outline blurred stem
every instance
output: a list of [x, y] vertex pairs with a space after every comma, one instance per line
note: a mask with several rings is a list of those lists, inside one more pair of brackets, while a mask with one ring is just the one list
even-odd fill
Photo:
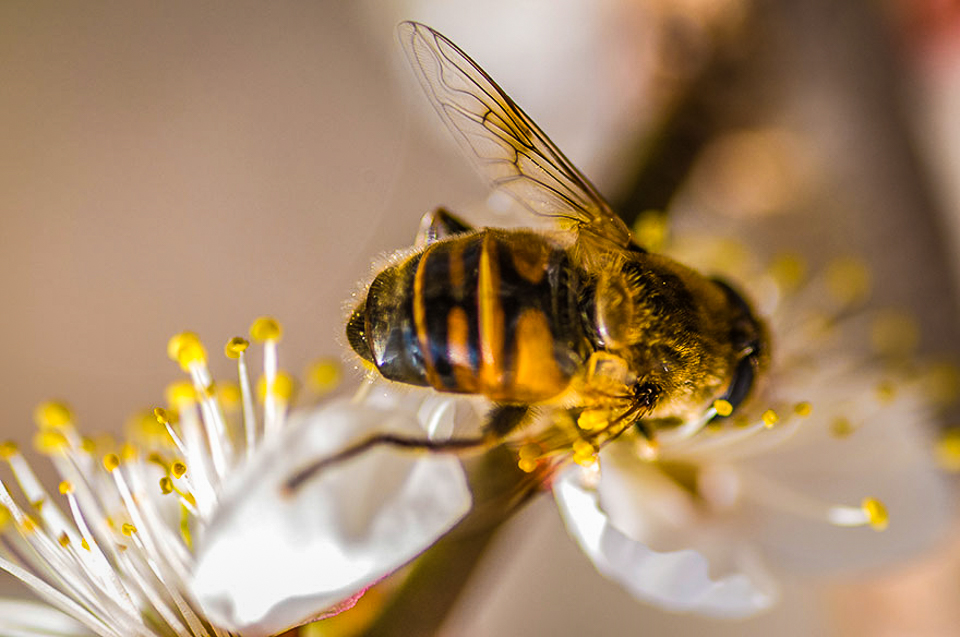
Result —
[[522, 473], [517, 467], [516, 455], [501, 445], [467, 466], [474, 497], [474, 505], [469, 513], [457, 526], [416, 561], [400, 588], [371, 626], [362, 633], [365, 637], [424, 636], [436, 634], [452, 610], [498, 530], [526, 502], [539, 490], [543, 476]]
[[[666, 18], [662, 31], [677, 34], [665, 42], [662, 65], [671, 65], [671, 60], [705, 57], [696, 68], [690, 70], [688, 77], [672, 80], [672, 98], [659, 123], [646, 139], [644, 151], [627, 186], [614, 207], [629, 226], [647, 211], [665, 211], [686, 181], [703, 149], [720, 134], [740, 124], [743, 102], [750, 99], [743, 75], [743, 63], [749, 56], [750, 38], [738, 37], [732, 33], [710, 33], [708, 26], [686, 24], [682, 14]], [[738, 35], [748, 27], [742, 25], [736, 31]]]

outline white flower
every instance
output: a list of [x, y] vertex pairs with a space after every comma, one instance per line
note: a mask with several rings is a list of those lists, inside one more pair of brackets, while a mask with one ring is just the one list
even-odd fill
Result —
[[157, 409], [152, 428], [145, 420], [135, 429], [135, 443], [112, 449], [79, 436], [68, 408], [55, 402], [38, 407], [38, 444], [59, 471], [65, 508], [45, 490], [16, 445], [7, 442], [0, 449], [20, 490], [0, 481], [0, 516], [8, 516], [0, 537], [0, 565], [55, 608], [37, 612], [35, 603], [0, 601], [0, 631], [4, 634], [93, 634], [108, 637], [188, 635], [268, 635], [351, 606], [365, 589], [426, 549], [468, 511], [471, 499], [460, 463], [450, 456], [421, 456], [378, 449], [337, 463], [294, 489], [286, 489], [285, 478], [294, 468], [318, 461], [375, 432], [389, 431], [416, 437], [448, 433], [455, 413], [452, 399], [424, 394], [409, 395], [376, 387], [352, 400], [338, 400], [287, 416], [293, 381], [277, 369], [276, 347], [281, 328], [273, 319], [258, 319], [250, 334], [264, 345], [263, 409], [258, 418], [246, 367], [246, 340], [235, 338], [227, 346], [227, 355], [238, 360], [239, 388], [213, 385], [201, 342], [188, 332], [171, 339], [170, 353], [191, 376], [191, 383], [175, 385], [169, 393], [171, 410]]
[[[946, 486], [933, 467], [926, 431], [934, 415], [917, 382], [881, 360], [876, 347], [902, 354], [911, 330], [901, 317], [855, 310], [867, 290], [867, 272], [861, 264], [843, 259], [808, 283], [797, 283], [798, 262], [785, 259], [773, 267], [778, 276], [740, 271], [733, 280], [759, 304], [773, 336], [771, 367], [748, 404], [732, 418], [709, 424], [706, 419], [660, 434], [655, 453], [641, 437], [628, 432], [602, 450], [596, 464], [568, 469], [554, 482], [554, 494], [569, 530], [602, 573], [617, 581], [638, 598], [672, 610], [731, 617], [748, 616], [772, 605], [778, 598], [777, 577], [784, 573], [821, 573], [836, 569], [861, 569], [901, 558], [932, 544], [946, 528], [953, 507]], [[703, 261], [711, 247], [702, 243], [682, 258], [689, 262]]]

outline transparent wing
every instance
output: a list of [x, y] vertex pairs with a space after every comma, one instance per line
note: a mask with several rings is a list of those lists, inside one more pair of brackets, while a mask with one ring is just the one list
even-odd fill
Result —
[[398, 33], [405, 51], [430, 101], [459, 143], [494, 187], [505, 192], [534, 214], [554, 218], [562, 225], [577, 227], [580, 242], [588, 241], [598, 248], [623, 248], [630, 243], [630, 232], [593, 186], [536, 125], [492, 79], [458, 47], [443, 35], [420, 23], [404, 22], [399, 25]]

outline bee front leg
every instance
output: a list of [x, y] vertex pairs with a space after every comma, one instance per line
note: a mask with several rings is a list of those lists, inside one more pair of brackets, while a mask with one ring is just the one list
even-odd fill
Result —
[[330, 456], [319, 458], [299, 469], [285, 481], [284, 490], [286, 494], [292, 494], [303, 484], [325, 470], [363, 454], [373, 448], [383, 446], [414, 451], [422, 451], [438, 453], [460, 453], [488, 449], [497, 445], [502, 438], [520, 426], [530, 412], [528, 406], [500, 405], [493, 408], [490, 413], [482, 435], [474, 438], [456, 438], [444, 440], [434, 440], [387, 433], [374, 434]]
[[451, 236], [462, 234], [472, 231], [473, 227], [443, 207], [439, 207], [424, 215], [421, 221], [416, 240], [417, 247], [422, 247]]
[[384, 446], [413, 451], [424, 451], [438, 453], [458, 453], [481, 450], [490, 447], [493, 442], [489, 436], [474, 438], [452, 439], [438, 441], [425, 438], [410, 437], [389, 433], [378, 433], [351, 445], [330, 456], [319, 458], [297, 470], [284, 482], [284, 494], [289, 495], [294, 493], [301, 485], [329, 468], [350, 460], [376, 447]]

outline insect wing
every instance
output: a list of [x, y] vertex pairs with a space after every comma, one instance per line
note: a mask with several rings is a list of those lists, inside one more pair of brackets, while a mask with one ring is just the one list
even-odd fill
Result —
[[403, 22], [398, 29], [402, 45], [431, 103], [459, 143], [493, 185], [507, 193], [534, 214], [557, 219], [560, 225], [576, 225], [583, 241], [589, 234], [592, 243], [607, 244], [606, 248], [622, 248], [630, 242], [630, 232], [597, 191], [538, 127], [486, 73], [449, 39], [425, 25], [413, 22]]

